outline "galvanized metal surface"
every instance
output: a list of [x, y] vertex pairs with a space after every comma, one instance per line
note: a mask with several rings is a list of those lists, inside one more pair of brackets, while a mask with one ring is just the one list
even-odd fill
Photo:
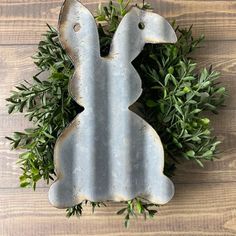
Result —
[[105, 58], [100, 57], [99, 39], [96, 24], [92, 15], [78, 0], [66, 0], [61, 11], [59, 23], [60, 40], [66, 51], [73, 60], [76, 70], [69, 87], [71, 94], [77, 103], [85, 108], [64, 131], [58, 139], [55, 146], [54, 161], [58, 178], [56, 182], [51, 185], [49, 192], [49, 200], [55, 207], [62, 208], [73, 206], [85, 199], [93, 201], [103, 201], [108, 200], [119, 201], [128, 200], [140, 196], [154, 203], [163, 204], [168, 202], [174, 194], [174, 187], [172, 182], [163, 174], [164, 162], [163, 148], [158, 135], [153, 128], [140, 117], [127, 108], [138, 99], [142, 91], [140, 77], [131, 64], [132, 60], [140, 53], [145, 43], [172, 43], [176, 42], [175, 32], [166, 20], [157, 14], [146, 12], [134, 7], [126, 15], [122, 20], [114, 36], [109, 56]]

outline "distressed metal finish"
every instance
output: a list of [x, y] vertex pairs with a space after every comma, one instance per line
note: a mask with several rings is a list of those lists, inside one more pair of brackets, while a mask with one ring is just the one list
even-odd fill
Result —
[[120, 201], [128, 200], [140, 196], [154, 203], [163, 204], [169, 201], [174, 193], [173, 183], [163, 174], [164, 162], [163, 148], [158, 135], [152, 127], [140, 117], [128, 109], [139, 97], [142, 91], [140, 77], [131, 64], [132, 60], [140, 53], [145, 43], [176, 43], [176, 36], [174, 30], [164, 18], [151, 12], [145, 12], [135, 7], [130, 10], [122, 20], [114, 36], [109, 56], [105, 58], [100, 57], [99, 39], [96, 24], [92, 15], [78, 0], [66, 0], [62, 8], [59, 21], [59, 30], [61, 42], [66, 51], [73, 60], [76, 70], [69, 87], [71, 94], [76, 102], [84, 107], [84, 111], [76, 117], [73, 121], [64, 131], [58, 139], [55, 147], [54, 160], [58, 178], [56, 182], [51, 185], [49, 192], [49, 200], [56, 207], [63, 208], [75, 205], [85, 199], [93, 201], [103, 201], [107, 200]]

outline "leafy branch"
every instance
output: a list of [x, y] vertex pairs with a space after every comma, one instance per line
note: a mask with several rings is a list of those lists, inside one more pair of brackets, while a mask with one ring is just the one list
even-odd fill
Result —
[[157, 212], [156, 208], [159, 206], [156, 204], [150, 203], [145, 200], [146, 199], [139, 198], [135, 198], [124, 203], [127, 205], [116, 213], [119, 215], [125, 214], [125, 222], [124, 220], [125, 227], [128, 227], [129, 225], [130, 217], [136, 217], [139, 215], [143, 215], [143, 216], [146, 221], [147, 215], [149, 218], [153, 218], [157, 213]]
[[83, 204], [86, 205], [88, 205], [89, 202], [92, 208], [92, 213], [94, 213], [96, 207], [106, 206], [106, 204], [102, 202], [93, 202], [86, 200], [85, 200], [76, 205], [72, 207], [66, 209], [66, 216], [68, 217], [75, 216], [79, 217], [82, 216], [83, 210]]

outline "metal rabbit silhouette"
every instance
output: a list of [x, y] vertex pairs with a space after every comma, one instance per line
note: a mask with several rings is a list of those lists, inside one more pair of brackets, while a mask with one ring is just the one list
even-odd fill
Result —
[[176, 33], [165, 19], [157, 14], [140, 10], [135, 6], [124, 16], [113, 38], [109, 55], [105, 57], [100, 56], [99, 40], [96, 23], [91, 13], [78, 0], [66, 0], [61, 10], [59, 22], [59, 35], [61, 43], [75, 65], [75, 72], [70, 82], [69, 88], [71, 95], [76, 102], [85, 108], [61, 134], [56, 143], [54, 153], [54, 162], [58, 178], [56, 182], [51, 185], [49, 192], [49, 199], [52, 204], [59, 208], [71, 207], [86, 199], [93, 201], [103, 201], [107, 200], [124, 201], [140, 196], [154, 203], [165, 204], [173, 197], [174, 191], [173, 183], [163, 174], [164, 160], [163, 148], [158, 135], [152, 127], [140, 117], [128, 108], [138, 99], [142, 92], [141, 79], [131, 63], [141, 51], [145, 43], [176, 43]]

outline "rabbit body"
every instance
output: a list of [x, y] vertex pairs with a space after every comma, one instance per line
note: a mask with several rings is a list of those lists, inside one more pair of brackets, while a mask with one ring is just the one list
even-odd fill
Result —
[[[59, 137], [55, 145], [54, 160], [58, 180], [50, 186], [49, 199], [54, 206], [61, 208], [73, 206], [86, 199], [94, 202], [107, 200], [124, 201], [140, 196], [154, 203], [163, 204], [169, 201], [174, 193], [173, 183], [163, 174], [164, 162], [164, 154], [162, 145], [158, 135], [148, 123], [129, 109], [142, 93], [141, 80], [137, 72], [132, 65], [132, 61], [141, 51], [146, 41], [154, 39], [148, 38], [137, 29], [139, 20], [147, 21], [146, 13], [138, 9], [131, 10], [123, 19], [113, 39], [109, 56], [105, 58], [100, 57], [99, 40], [96, 28], [89, 12], [82, 4], [75, 0], [67, 1], [64, 4], [60, 21], [60, 33], [63, 46], [74, 62], [75, 72], [69, 86], [69, 90], [75, 101], [84, 107], [84, 111], [78, 115]], [[81, 37], [74, 30], [69, 30], [78, 21]], [[158, 14], [148, 13], [158, 16], [156, 20], [165, 22]], [[87, 24], [90, 30], [86, 32], [87, 28], [83, 27], [83, 21]], [[168, 33], [173, 38], [173, 31]], [[69, 45], [70, 38], [73, 39]], [[133, 37], [134, 41], [129, 39]]]

